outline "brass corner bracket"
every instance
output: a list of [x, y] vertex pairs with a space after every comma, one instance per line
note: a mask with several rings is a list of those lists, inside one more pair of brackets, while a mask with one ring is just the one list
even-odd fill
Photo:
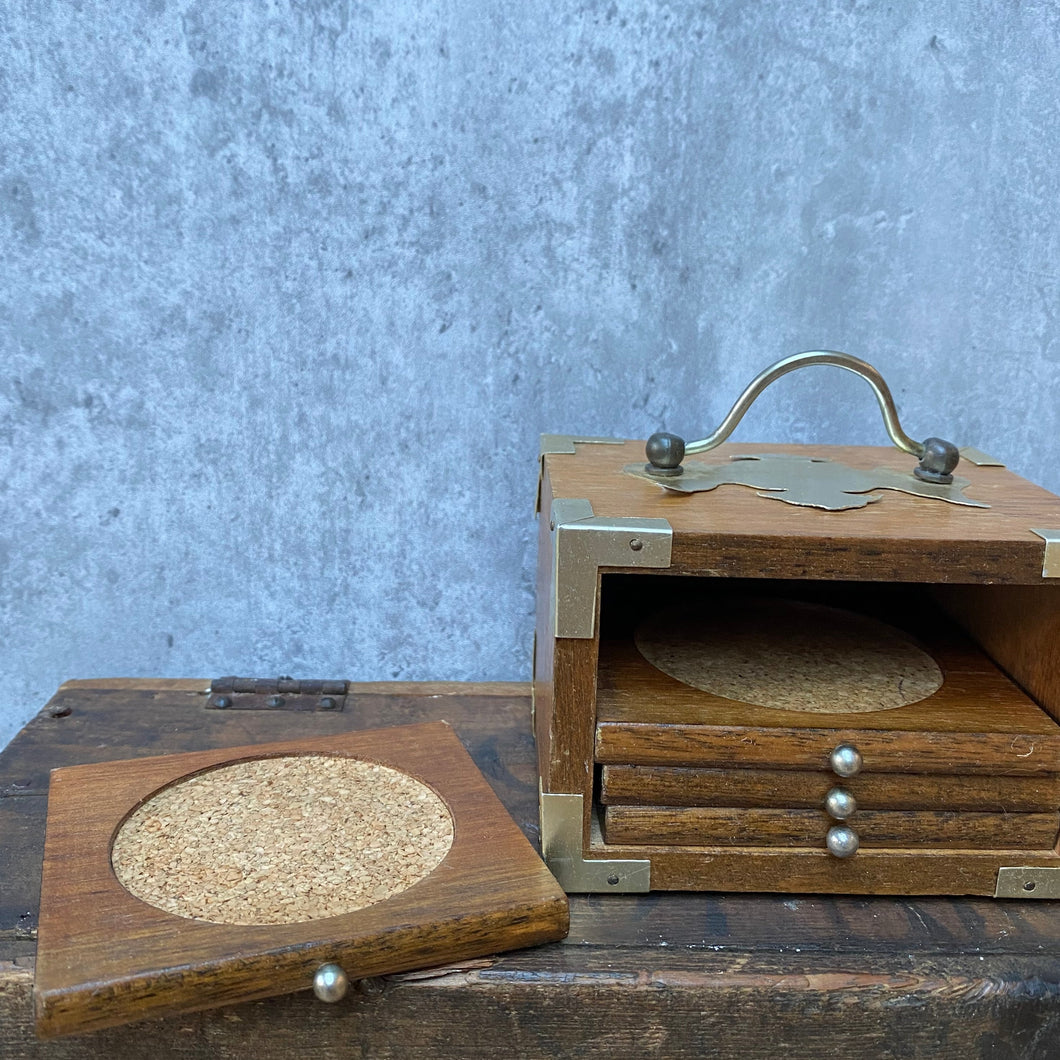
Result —
[[1038, 866], [1023, 866], [1019, 867], [999, 867], [994, 898], [1043, 899], [1060, 899], [1060, 867]]
[[540, 794], [540, 814], [542, 854], [547, 865], [566, 893], [647, 893], [650, 889], [650, 860], [586, 859], [583, 854], [583, 796], [579, 794], [551, 793]]
[[1060, 530], [1050, 529], [1032, 529], [1031, 532], [1042, 538], [1045, 542], [1042, 577], [1047, 579], [1060, 578]]
[[586, 499], [557, 499], [552, 502], [550, 517], [553, 551], [552, 607], [554, 637], [591, 639], [594, 635], [597, 606], [598, 571], [602, 567], [627, 568], [666, 568], [670, 566], [673, 532], [667, 520], [660, 518], [611, 518], [594, 515], [591, 504]]

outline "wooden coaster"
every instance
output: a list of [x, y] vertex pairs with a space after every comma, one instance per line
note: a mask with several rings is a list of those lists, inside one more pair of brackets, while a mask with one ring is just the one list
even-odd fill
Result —
[[[49, 799], [34, 993], [39, 1036], [48, 1037], [310, 988], [321, 965], [339, 964], [352, 979], [422, 968], [562, 938], [569, 928], [567, 898], [447, 724], [439, 722], [282, 743], [80, 766], [52, 771]], [[377, 880], [374, 851], [389, 869]], [[378, 826], [390, 835], [380, 843], [369, 833]]]
[[935, 693], [944, 683], [938, 664], [903, 632], [869, 617], [841, 609], [782, 599], [726, 597], [717, 601], [709, 613], [682, 605], [664, 610], [645, 621], [635, 633], [635, 643], [642, 656], [662, 672], [690, 686], [721, 697], [768, 708], [832, 714], [885, 711], [918, 702]]
[[453, 841], [453, 820], [443, 801], [428, 787], [404, 773], [373, 762], [335, 756], [307, 755], [239, 762], [190, 777], [155, 794], [123, 823], [111, 851], [116, 877], [130, 893], [149, 904], [183, 917], [233, 925], [297, 923], [351, 912], [393, 897], [431, 873], [448, 853]]

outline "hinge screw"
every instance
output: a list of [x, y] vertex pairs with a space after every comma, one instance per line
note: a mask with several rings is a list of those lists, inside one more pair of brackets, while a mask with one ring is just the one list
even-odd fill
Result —
[[334, 698], [330, 697], [324, 697], [318, 702], [319, 709], [326, 711], [334, 710], [336, 707], [336, 702]]
[[643, 541], [638, 538], [634, 538], [629, 542], [629, 546], [632, 551], [637, 552], [643, 549], [644, 545]]
[[218, 709], [227, 709], [232, 705], [232, 701], [229, 696], [219, 695], [214, 698], [214, 707]]
[[275, 695], [268, 698], [266, 702], [266, 705], [271, 708], [279, 708], [283, 706], [285, 701], [282, 696]]

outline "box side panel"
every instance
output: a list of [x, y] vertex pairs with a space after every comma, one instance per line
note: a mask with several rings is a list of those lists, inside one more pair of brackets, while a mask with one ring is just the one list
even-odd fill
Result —
[[1060, 580], [1035, 586], [942, 586], [935, 590], [936, 599], [956, 621], [963, 626], [1001, 668], [1028, 692], [1035, 701], [1055, 719], [1060, 720]]
[[[551, 466], [554, 460], [572, 460], [572, 455], [545, 455], [541, 492], [541, 508], [538, 546], [537, 621], [534, 685], [535, 709], [535, 731], [542, 788], [547, 792], [585, 795], [587, 812], [591, 800], [599, 623], [594, 621], [594, 636], [589, 638], [555, 637], [552, 601], [555, 589], [554, 551], [549, 511], [556, 496], [552, 485]], [[597, 588], [595, 605], [599, 609], [599, 592]]]

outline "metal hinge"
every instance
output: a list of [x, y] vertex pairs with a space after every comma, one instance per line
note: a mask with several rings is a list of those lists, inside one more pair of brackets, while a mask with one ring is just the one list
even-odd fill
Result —
[[266, 679], [224, 677], [211, 681], [207, 709], [226, 710], [277, 710], [299, 712], [343, 712], [349, 683], [343, 680], [295, 680], [289, 677]]

